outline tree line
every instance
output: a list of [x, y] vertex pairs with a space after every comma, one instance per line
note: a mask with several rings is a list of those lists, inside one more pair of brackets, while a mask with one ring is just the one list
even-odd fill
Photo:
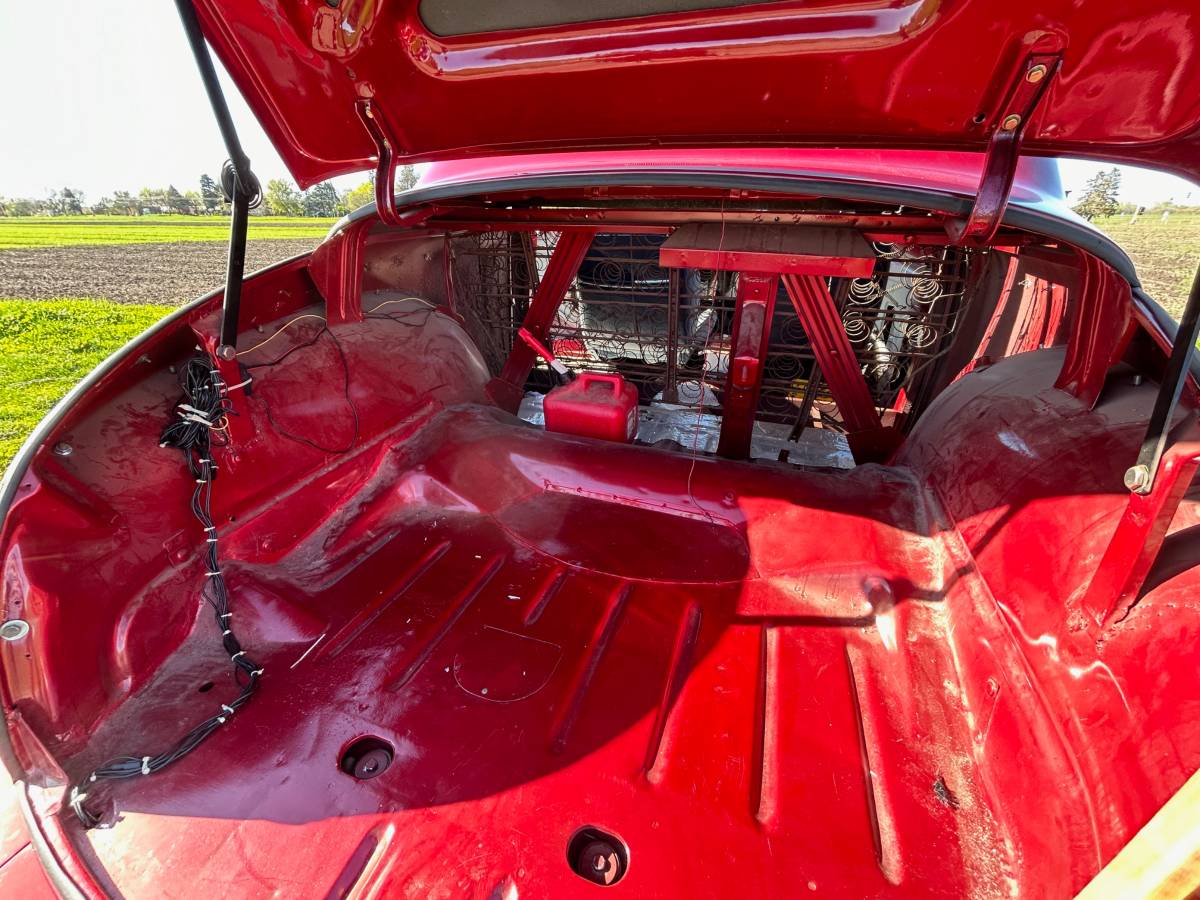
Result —
[[[210, 215], [228, 215], [229, 207], [216, 181], [206, 173], [198, 179], [198, 189], [180, 191], [173, 184], [163, 188], [142, 187], [136, 194], [128, 191], [115, 191], [90, 203], [82, 191], [69, 187], [51, 191], [45, 198], [0, 198], [0, 217], [31, 216], [96, 215], [134, 216], [155, 214]], [[273, 179], [264, 184], [262, 203], [251, 213], [265, 216], [324, 217], [340, 216], [374, 200], [374, 177], [354, 188], [339, 193], [330, 182], [322, 182], [303, 192], [291, 180]], [[403, 166], [398, 174], [397, 190], [407, 190], [417, 183], [413, 166]]]

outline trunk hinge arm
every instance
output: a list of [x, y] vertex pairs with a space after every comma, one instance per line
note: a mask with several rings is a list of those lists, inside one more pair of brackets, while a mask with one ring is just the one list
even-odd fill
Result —
[[985, 245], [996, 233], [1008, 204], [1018, 162], [1024, 132], [1035, 109], [1061, 64], [1061, 53], [1030, 53], [1009, 88], [993, 124], [979, 187], [971, 210], [966, 219], [949, 219], [945, 227], [953, 242], [960, 245]]
[[206, 44], [192, 0], [176, 0], [176, 5], [229, 157], [222, 170], [221, 183], [226, 198], [231, 204], [231, 227], [220, 331], [216, 349], [216, 357], [227, 362], [235, 360], [249, 210], [261, 202], [261, 188], [241, 144]]
[[379, 109], [371, 100], [359, 100], [356, 104], [356, 111], [375, 144], [377, 149], [377, 168], [375, 178], [375, 192], [378, 216], [387, 225], [398, 226], [406, 224], [404, 218], [397, 212], [395, 200], [395, 178], [397, 169], [396, 154], [398, 146], [393, 136], [393, 132], [383, 118]]
[[[1164, 453], [1168, 448], [1172, 420], [1178, 407], [1190, 370], [1190, 361], [1200, 334], [1200, 267], [1198, 267], [1179, 325], [1142, 444], [1135, 465], [1126, 471], [1124, 478], [1126, 487], [1135, 493], [1144, 495], [1152, 492]], [[1186, 430], [1190, 424], [1190, 416], [1179, 426]]]

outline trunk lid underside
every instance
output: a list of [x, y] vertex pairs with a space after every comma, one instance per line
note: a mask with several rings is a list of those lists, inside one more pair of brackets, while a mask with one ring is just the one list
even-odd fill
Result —
[[400, 162], [458, 158], [475, 154], [675, 146], [851, 146], [982, 151], [1001, 124], [1001, 110], [1030, 53], [1050, 55], [1053, 80], [1024, 131], [1023, 153], [1096, 157], [1169, 168], [1195, 179], [1200, 169], [1200, 51], [1193, 39], [1200, 10], [1184, 0], [1156, 4], [1152, 13], [1140, 5], [1017, 0], [1006, 4], [886, 0], [746, 3], [675, 0], [629, 5], [598, 14], [594, 3], [495, 5], [468, 0], [427, 0], [384, 4], [365, 0], [241, 3], [230, 0], [197, 0], [205, 33], [302, 186], [372, 165], [379, 149], [361, 119], [365, 101]]

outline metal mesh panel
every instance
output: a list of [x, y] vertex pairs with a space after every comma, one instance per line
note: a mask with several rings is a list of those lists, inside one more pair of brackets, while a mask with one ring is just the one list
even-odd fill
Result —
[[[596, 236], [547, 336], [553, 352], [571, 369], [618, 372], [638, 387], [641, 403], [663, 400], [718, 411], [727, 373], [737, 285], [737, 274], [660, 267], [657, 262], [662, 235], [605, 233]], [[869, 279], [834, 279], [830, 287], [839, 303], [845, 328], [879, 407], [892, 406], [901, 388], [908, 388], [947, 347], [962, 310], [967, 257], [957, 248], [901, 248], [877, 243], [876, 274]], [[457, 303], [493, 372], [498, 374], [552, 252], [557, 233], [490, 232], [458, 235], [453, 243]], [[838, 413], [821, 385], [812, 349], [782, 286], [775, 305], [758, 412], [760, 421], [795, 422], [807, 394], [834, 421]], [[528, 386], [543, 391], [555, 382], [544, 366], [537, 367]]]

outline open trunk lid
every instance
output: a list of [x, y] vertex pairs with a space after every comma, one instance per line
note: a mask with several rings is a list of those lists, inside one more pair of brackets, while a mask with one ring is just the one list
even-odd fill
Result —
[[264, 0], [253, 5], [224, 0], [196, 0], [204, 31], [298, 180], [304, 185], [374, 165], [382, 136], [401, 162], [416, 162], [484, 154], [628, 147], [863, 146], [981, 151], [1013, 112], [1007, 105], [1036, 57], [1049, 63], [1043, 93], [1021, 122], [1023, 154], [1089, 156], [1169, 169], [1194, 179], [1200, 174], [1200, 50], [1191, 38], [1200, 28], [1200, 9], [1187, 0], [1167, 0], [1149, 9], [1139, 5], [1013, 0], [1004, 4], [926, 0], [779, 0], [749, 4], [736, 0], [627, 0], [606, 4], [540, 1], [514, 5], [465, 0], [340, 0]]

